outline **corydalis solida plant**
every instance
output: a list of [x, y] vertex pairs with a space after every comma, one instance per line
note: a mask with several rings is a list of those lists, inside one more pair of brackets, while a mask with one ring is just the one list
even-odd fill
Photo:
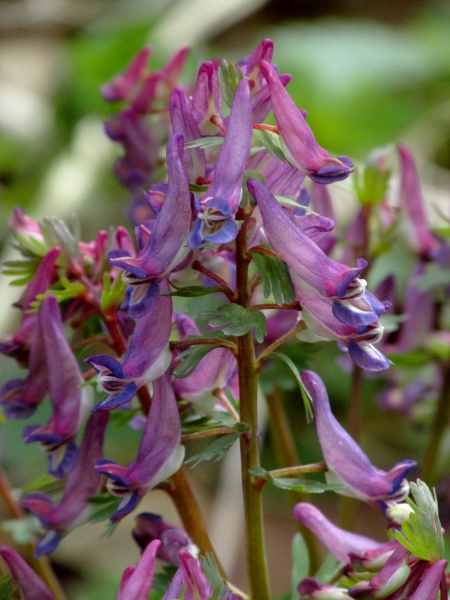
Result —
[[[369, 292], [361, 276], [368, 263], [358, 256], [353, 267], [336, 261], [319, 245], [334, 227], [330, 218], [309, 211], [308, 179], [321, 187], [344, 180], [354, 171], [349, 157], [333, 158], [319, 143], [285, 88], [291, 78], [272, 65], [273, 43], [265, 39], [252, 54], [234, 65], [203, 63], [189, 92], [178, 84], [187, 51], [183, 48], [158, 72], [147, 71], [150, 49], [144, 49], [123, 73], [101, 88], [105, 101], [126, 103], [124, 108], [106, 123], [106, 134], [121, 145], [124, 153], [114, 166], [117, 177], [133, 194], [127, 214], [135, 227], [133, 237], [122, 226], [112, 233], [100, 232], [94, 241], [84, 244], [58, 219], [35, 223], [17, 208], [9, 225], [28, 263], [27, 286], [21, 300], [24, 313], [19, 331], [0, 347], [31, 370], [26, 382], [10, 381], [0, 390], [0, 399], [7, 417], [28, 417], [49, 393], [53, 409], [51, 424], [75, 407], [60, 397], [61, 375], [56, 369], [52, 333], [57, 332], [62, 354], [77, 376], [75, 398], [85, 384], [91, 393], [97, 380], [101, 391], [79, 452], [73, 439], [83, 424], [78, 419], [66, 436], [74, 446], [73, 460], [65, 462], [62, 500], [56, 504], [40, 491], [24, 497], [23, 505], [38, 516], [47, 532], [37, 547], [37, 555], [51, 552], [71, 528], [89, 518], [93, 508], [88, 505], [102, 475], [101, 492], [92, 500], [108, 507], [103, 513], [114, 525], [137, 507], [142, 497], [157, 486], [167, 491], [175, 503], [192, 542], [202, 556], [212, 550], [194, 498], [183, 476], [184, 445], [199, 436], [212, 438], [209, 454], [218, 458], [239, 438], [243, 478], [247, 558], [251, 598], [269, 600], [270, 594], [263, 536], [261, 488], [277, 479], [260, 468], [257, 402], [258, 375], [278, 347], [306, 327], [323, 338], [335, 339], [357, 366], [375, 373], [387, 369], [391, 362], [374, 346], [384, 334], [379, 319], [391, 305]], [[296, 484], [307, 491], [345, 490], [384, 510], [403, 500], [409, 489], [405, 476], [416, 462], [404, 460], [387, 473], [376, 468], [334, 418], [319, 376], [307, 371], [297, 377], [308, 412], [316, 415], [319, 439], [329, 470], [339, 476], [339, 483]], [[178, 554], [180, 566], [164, 596], [177, 599], [184, 588], [184, 598], [239, 598], [207, 558], [200, 562], [163, 528], [151, 535], [138, 566], [124, 571], [117, 597], [126, 600], [145, 599], [150, 589], [156, 557]], [[127, 467], [102, 457], [101, 442], [108, 417], [119, 412], [121, 421], [143, 430], [138, 451]], [[215, 303], [202, 330], [190, 317], [198, 317], [195, 298], [214, 294]], [[62, 461], [64, 435], [41, 438]], [[178, 297], [193, 298], [189, 317], [179, 312]], [[87, 478], [79, 490], [73, 483], [78, 470]], [[270, 341], [264, 339], [268, 330], [265, 310], [271, 308]], [[90, 343], [102, 345], [102, 353], [89, 354]], [[263, 123], [273, 108], [276, 127]], [[154, 178], [163, 168], [167, 172], [163, 182]], [[42, 428], [25, 429], [25, 439]], [[73, 356], [82, 347], [84, 362]], [[293, 315], [286, 330], [285, 311]], [[209, 456], [201, 453], [193, 458], [200, 461]]]

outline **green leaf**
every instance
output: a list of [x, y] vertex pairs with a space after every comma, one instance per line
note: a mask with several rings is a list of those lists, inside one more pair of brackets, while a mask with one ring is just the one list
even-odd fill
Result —
[[269, 255], [254, 251], [250, 253], [260, 274], [263, 287], [264, 297], [267, 298], [272, 294], [277, 304], [281, 305], [295, 300], [295, 291], [285, 262], [279, 259]]
[[242, 434], [243, 433], [236, 433], [234, 434], [228, 434], [220, 437], [200, 452], [191, 457], [185, 461], [185, 464], [194, 463], [191, 468], [195, 467], [200, 463], [206, 460], [209, 460], [213, 458], [217, 461], [223, 458], [228, 451]]
[[223, 286], [193, 286], [179, 287], [174, 286], [176, 291], [170, 292], [163, 292], [159, 295], [164, 296], [191, 297], [198, 297], [220, 292], [225, 293], [225, 294], [230, 292], [230, 289]]
[[75, 281], [69, 281], [67, 278], [63, 277], [50, 289], [42, 294], [37, 295], [35, 300], [29, 305], [32, 307], [29, 312], [33, 313], [37, 312], [41, 303], [48, 295], [54, 295], [59, 304], [70, 299], [76, 298], [83, 294], [86, 290], [84, 285]]
[[400, 315], [382, 315], [379, 319], [380, 324], [384, 327], [385, 333], [393, 332], [398, 330], [400, 324], [404, 322], [408, 319], [408, 315], [402, 314]]
[[209, 352], [218, 347], [217, 345], [209, 344], [202, 344], [193, 346], [184, 351], [177, 356], [177, 359], [182, 361], [177, 365], [173, 371], [173, 376], [176, 378], [184, 378], [189, 376], [194, 371], [198, 364]]
[[111, 306], [117, 305], [123, 301], [126, 287], [126, 285], [123, 281], [122, 277], [119, 276], [115, 278], [113, 285], [111, 287], [111, 278], [108, 273], [104, 273], [103, 280], [103, 290], [101, 296], [101, 306], [102, 310], [106, 312]]
[[221, 66], [218, 70], [218, 74], [219, 82], [223, 98], [230, 109], [232, 106], [235, 92], [239, 82], [244, 78], [241, 70], [239, 67], [237, 74], [233, 64], [223, 60]]
[[293, 538], [291, 548], [293, 563], [293, 567], [291, 575], [291, 600], [298, 600], [298, 592], [297, 588], [299, 583], [309, 574], [310, 562], [308, 548], [301, 533], [296, 533]]
[[251, 170], [245, 171], [243, 183], [242, 188], [242, 197], [240, 203], [240, 207], [244, 209], [248, 201], [251, 206], [256, 206], [256, 202], [253, 197], [250, 193], [247, 187], [247, 181], [250, 179], [255, 179], [259, 181], [265, 185], [265, 181], [263, 176], [260, 172]]
[[80, 259], [80, 251], [76, 235], [74, 235], [63, 221], [55, 217], [50, 218], [44, 218], [40, 226], [44, 239], [48, 240], [50, 247], [55, 245], [55, 243], [62, 248], [71, 259]]
[[314, 417], [312, 406], [312, 400], [309, 393], [305, 387], [301, 379], [298, 369], [295, 364], [290, 357], [282, 353], [276, 352], [272, 352], [269, 356], [280, 359], [287, 365], [294, 376], [299, 386], [306, 414], [307, 420], [309, 423]]
[[218, 145], [222, 145], [224, 141], [223, 137], [210, 136], [201, 138], [185, 143], [185, 149], [201, 148], [203, 149], [213, 147]]
[[374, 163], [365, 165], [362, 169], [356, 170], [354, 175], [355, 189], [357, 197], [362, 205], [376, 205], [382, 202], [386, 195], [389, 180], [391, 173], [389, 169], [382, 170]]
[[0, 600], [9, 600], [13, 598], [20, 588], [20, 581], [14, 586], [14, 581], [11, 574], [9, 573], [0, 577]]
[[394, 363], [394, 367], [409, 368], [416, 369], [425, 365], [432, 362], [433, 358], [427, 350], [418, 349], [405, 353], [401, 353], [389, 354], [385, 355]]
[[34, 479], [24, 487], [22, 491], [22, 496], [32, 492], [41, 491], [47, 493], [51, 493], [62, 490], [63, 486], [63, 482], [51, 475], [46, 473], [40, 475]]
[[226, 335], [232, 335], [241, 336], [246, 334], [254, 328], [256, 340], [261, 343], [267, 333], [267, 324], [265, 315], [259, 311], [254, 311], [246, 309], [235, 303], [232, 303], [219, 307], [216, 311], [203, 313], [206, 316], [214, 317], [209, 321], [210, 327], [221, 328]]
[[[121, 499], [113, 496], [109, 496], [109, 502], [105, 500], [101, 508], [95, 511], [90, 517], [90, 521], [96, 523], [103, 521], [110, 518], [116, 511], [121, 500]], [[91, 500], [93, 504], [100, 504], [95, 498]]]
[[342, 484], [330, 484], [313, 480], [291, 478], [285, 477], [268, 478], [269, 483], [271, 483], [276, 487], [280, 489], [305, 493], [322, 493], [328, 491], [337, 491], [345, 488], [346, 486]]
[[0, 528], [10, 534], [15, 542], [20, 545], [21, 544], [34, 543], [37, 534], [42, 536], [43, 530], [36, 518], [31, 515], [28, 515], [20, 519], [15, 519], [7, 520], [2, 522]]
[[344, 565], [336, 558], [333, 554], [329, 553], [322, 564], [316, 572], [315, 577], [323, 584], [328, 584], [335, 579], [338, 574], [342, 569]]
[[254, 129], [253, 132], [254, 134], [270, 154], [278, 158], [283, 162], [287, 162], [287, 159], [282, 149], [281, 144], [281, 136], [272, 131], [260, 129]]
[[140, 413], [140, 409], [128, 409], [126, 410], [114, 411], [110, 411], [110, 423], [114, 430], [118, 430], [129, 424], [130, 420], [137, 414]]
[[397, 540], [419, 559], [434, 562], [444, 557], [444, 543], [441, 525], [439, 517], [437, 499], [434, 491], [433, 495], [426, 484], [418, 479], [417, 483], [411, 482], [411, 491], [414, 501], [407, 497], [406, 501], [413, 510], [408, 519], [402, 521], [401, 530], [395, 532]]

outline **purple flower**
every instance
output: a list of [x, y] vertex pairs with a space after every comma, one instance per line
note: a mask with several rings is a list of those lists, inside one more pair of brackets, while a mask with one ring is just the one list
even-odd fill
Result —
[[[221, 389], [227, 386], [232, 379], [236, 372], [236, 360], [231, 351], [227, 348], [215, 348], [199, 361], [193, 372], [188, 377], [176, 379], [173, 382], [174, 391], [182, 398], [192, 402], [196, 402], [203, 396], [217, 389]], [[188, 339], [189, 335], [199, 336], [200, 332], [194, 322], [188, 317], [180, 313], [175, 313], [175, 322], [180, 334], [180, 340]]]
[[272, 105], [275, 117], [279, 130], [284, 153], [291, 164], [306, 173], [310, 178], [319, 183], [329, 183], [346, 179], [354, 169], [351, 160], [344, 155], [337, 158], [331, 158], [328, 152], [319, 146], [301, 111], [296, 106], [283, 85], [274, 67], [265, 61], [260, 61], [260, 68], [269, 86]]
[[88, 500], [97, 493], [102, 478], [93, 469], [94, 463], [102, 457], [102, 451], [104, 434], [108, 420], [108, 413], [94, 413], [90, 418], [86, 426], [75, 467], [68, 475], [61, 500], [57, 504], [53, 504], [51, 499], [46, 493], [38, 492], [27, 494], [22, 502], [23, 506], [29, 510], [37, 517], [48, 531], [36, 546], [35, 555], [37, 557], [53, 552], [58, 545], [62, 537], [68, 530], [85, 521], [93, 511], [93, 506]]
[[118, 465], [114, 462], [106, 459], [97, 461], [95, 467], [96, 471], [108, 477], [107, 487], [112, 494], [123, 498], [111, 519], [114, 522], [132, 511], [141, 499], [149, 490], [174, 473], [180, 468], [184, 457], [184, 447], [180, 445], [181, 426], [176, 402], [168, 372], [153, 383], [153, 396], [150, 410], [136, 459], [125, 467]]
[[117, 75], [108, 83], [101, 86], [101, 94], [104, 99], [109, 102], [115, 102], [121, 100], [131, 100], [130, 94], [137, 84], [144, 80], [146, 73], [147, 66], [151, 52], [151, 48], [146, 46], [137, 55], [128, 66], [124, 72]]
[[409, 552], [404, 546], [398, 545], [381, 570], [369, 581], [363, 581], [359, 582], [352, 588], [348, 591], [350, 598], [385, 598], [398, 590], [406, 583], [411, 573], [411, 569], [408, 564]]
[[192, 541], [183, 529], [171, 525], [163, 521], [162, 516], [152, 513], [142, 513], [136, 517], [136, 525], [132, 533], [133, 537], [143, 551], [153, 540], [157, 539], [162, 542], [157, 554], [158, 558], [176, 566], [180, 565], [179, 550], [187, 547], [194, 548]]
[[84, 380], [77, 362], [65, 337], [59, 308], [56, 298], [51, 295], [45, 298], [40, 305], [38, 314], [39, 326], [43, 340], [48, 379], [48, 389], [53, 411], [51, 416], [46, 426], [32, 425], [24, 427], [23, 436], [26, 443], [39, 442], [48, 455], [49, 463], [49, 472], [57, 477], [61, 477], [75, 466], [78, 452], [75, 442], [75, 438], [84, 419], [91, 407], [93, 399], [93, 394], [90, 386], [84, 386]]
[[174, 577], [166, 593], [162, 600], [174, 600], [178, 599], [182, 590], [185, 585], [183, 600], [209, 600], [213, 593], [212, 587], [204, 574], [199, 560], [195, 559], [187, 550], [180, 550], [179, 557], [181, 565]]
[[327, 519], [321, 512], [321, 511], [311, 504], [302, 502], [295, 505], [293, 513], [296, 520], [313, 532], [327, 548], [339, 561], [345, 564], [349, 563], [349, 553], [362, 553], [368, 550], [376, 549], [383, 545], [367, 537], [346, 531], [336, 526]]
[[7, 546], [0, 547], [0, 555], [7, 564], [10, 570], [15, 583], [20, 583], [20, 588], [21, 596], [25, 600], [55, 600], [54, 596], [48, 587], [21, 556], [14, 550]]
[[317, 578], [313, 577], [307, 577], [299, 584], [298, 589], [300, 596], [300, 600], [340, 600], [349, 598], [346, 588], [339, 588], [326, 584], [321, 584]]
[[54, 282], [56, 278], [56, 261], [60, 254], [60, 247], [52, 247], [42, 259], [35, 275], [32, 280], [27, 286], [21, 298], [21, 305], [22, 315], [21, 322], [19, 327], [10, 340], [4, 340], [0, 341], [0, 353], [13, 356], [21, 363], [28, 364], [28, 353], [32, 342], [33, 334], [38, 318], [36, 313], [30, 313], [31, 305], [36, 299], [37, 296], [46, 292]]
[[[170, 114], [173, 132], [178, 133], [183, 135], [185, 143], [196, 140], [201, 137], [200, 131], [196, 122], [187, 104], [187, 99], [182, 89], [176, 87], [170, 96], [169, 105]], [[206, 167], [205, 151], [200, 148], [189, 149], [185, 148], [183, 156], [182, 163], [189, 182], [195, 184], [199, 178], [204, 178]]]
[[410, 460], [404, 460], [398, 463], [387, 473], [374, 467], [357, 443], [352, 439], [333, 416], [324, 384], [318, 376], [311, 371], [302, 371], [301, 378], [312, 399], [318, 435], [324, 458], [327, 464], [329, 471], [327, 479], [344, 483], [348, 488], [341, 493], [359, 498], [376, 507], [381, 507], [384, 512], [388, 507], [402, 501], [409, 490], [409, 485], [405, 478], [406, 474], [417, 465], [416, 461]]
[[406, 146], [400, 145], [398, 151], [401, 162], [401, 177], [400, 196], [401, 202], [410, 220], [414, 233], [410, 237], [413, 241], [416, 249], [422, 256], [427, 257], [437, 249], [439, 245], [437, 239], [433, 236], [428, 227], [425, 209], [425, 201], [423, 197], [419, 175], [412, 154]]
[[200, 66], [192, 99], [191, 108], [192, 115], [200, 131], [203, 136], [214, 135], [218, 133], [218, 125], [214, 122], [221, 121], [221, 91], [218, 76], [215, 68], [212, 62], [208, 61]]
[[309, 287], [313, 289], [322, 296], [329, 298], [344, 299], [362, 295], [366, 284], [358, 278], [362, 271], [367, 265], [366, 261], [362, 259], [357, 260], [357, 268], [352, 268], [334, 261], [325, 255], [320, 248], [304, 234], [267, 188], [264, 184], [254, 179], [250, 179], [247, 184], [249, 190], [256, 200], [260, 209], [266, 234], [273, 249], [287, 264], [290, 269]]
[[151, 588], [156, 557], [160, 544], [160, 540], [155, 540], [149, 544], [143, 553], [137, 566], [132, 565], [126, 568], [122, 577], [116, 600], [147, 600]]
[[112, 250], [109, 254], [109, 259], [112, 264], [125, 270], [124, 279], [128, 286], [125, 306], [128, 310], [128, 314], [135, 319], [141, 317], [156, 304], [160, 291], [159, 287], [160, 281], [185, 259], [189, 250], [186, 243], [191, 217], [191, 207], [189, 187], [182, 163], [184, 143], [181, 134], [174, 134], [170, 139], [167, 146], [168, 186], [164, 202], [156, 220], [155, 226], [148, 242], [136, 257], [131, 257], [127, 250]]
[[[137, 322], [129, 342], [127, 350], [121, 361], [105, 354], [93, 356], [86, 360], [98, 373], [98, 381], [103, 390], [109, 394], [107, 398], [96, 405], [93, 410], [110, 410], [128, 402], [134, 397], [140, 387], [160, 377], [164, 374], [171, 362], [171, 355], [169, 349], [169, 339], [171, 331], [172, 301], [170, 297], [161, 296], [155, 306], [141, 318]], [[162, 290], [168, 290], [168, 284], [162, 283]]]
[[420, 583], [410, 598], [410, 600], [435, 600], [438, 594], [440, 585], [442, 578], [445, 578], [445, 569], [447, 565], [447, 560], [441, 559], [430, 566], [427, 570]]
[[247, 81], [243, 80], [238, 84], [225, 137], [215, 168], [213, 181], [208, 190], [196, 204], [197, 218], [189, 235], [189, 247], [195, 250], [203, 241], [223, 244], [234, 240], [238, 232], [238, 227], [233, 217], [238, 208], [242, 193], [242, 186], [246, 163], [251, 149], [252, 129], [252, 122], [249, 85]]

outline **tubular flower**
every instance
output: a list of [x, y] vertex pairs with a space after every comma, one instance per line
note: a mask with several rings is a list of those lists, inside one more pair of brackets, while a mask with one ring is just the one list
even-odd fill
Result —
[[300, 600], [340, 600], [349, 598], [346, 588], [339, 588], [326, 584], [321, 584], [317, 578], [313, 577], [308, 577], [301, 581], [298, 587], [298, 591], [300, 595]]
[[[103, 390], [109, 394], [107, 398], [95, 406], [93, 410], [110, 410], [128, 402], [136, 395], [138, 389], [144, 385], [162, 376], [170, 365], [171, 357], [169, 349], [169, 340], [171, 329], [172, 301], [170, 297], [161, 296], [155, 306], [142, 318], [138, 319], [128, 345], [127, 351], [121, 361], [109, 355], [96, 355], [85, 360], [98, 372], [98, 381]], [[168, 285], [163, 281], [161, 289], [168, 290]]]
[[416, 461], [410, 460], [405, 460], [398, 463], [388, 472], [375, 468], [358, 445], [341, 426], [332, 414], [325, 386], [319, 377], [311, 371], [302, 371], [301, 378], [312, 399], [318, 435], [324, 458], [327, 463], [329, 471], [327, 478], [344, 483], [348, 487], [342, 493], [362, 499], [375, 507], [380, 507], [385, 512], [386, 508], [403, 500], [409, 490], [409, 485], [405, 478], [408, 472], [416, 466]]
[[348, 157], [342, 156], [335, 158], [330, 157], [329, 153], [319, 146], [301, 111], [296, 106], [286, 90], [274, 67], [266, 61], [260, 61], [260, 68], [268, 84], [275, 118], [278, 126], [283, 149], [288, 160], [292, 165], [306, 173], [310, 178], [319, 183], [329, 183], [346, 179], [354, 169], [352, 162]]
[[301, 502], [295, 505], [293, 512], [295, 519], [312, 531], [334, 556], [341, 562], [345, 564], [349, 562], [349, 553], [362, 553], [368, 550], [378, 549], [382, 545], [374, 540], [367, 537], [346, 531], [336, 526], [332, 523], [322, 514], [320, 510], [308, 503]]
[[[231, 351], [227, 348], [219, 348], [214, 349], [201, 359], [198, 364], [190, 375], [184, 378], [175, 379], [173, 382], [174, 391], [182, 398], [194, 402], [198, 401], [204, 395], [218, 388], [223, 388], [227, 386], [235, 374], [236, 370], [236, 360]], [[175, 313], [175, 322], [180, 334], [180, 340], [188, 339], [188, 335], [199, 335], [200, 332], [194, 322], [188, 317], [180, 313]]]
[[158, 558], [176, 566], [180, 565], [179, 552], [181, 549], [186, 548], [191, 551], [197, 549], [193, 544], [186, 532], [182, 529], [171, 525], [163, 521], [162, 516], [151, 513], [142, 513], [136, 517], [136, 525], [132, 533], [134, 539], [143, 551], [153, 540], [157, 539], [162, 542], [157, 554]]
[[218, 133], [218, 126], [213, 122], [216, 120], [221, 120], [221, 91], [218, 76], [215, 67], [211, 61], [207, 61], [200, 66], [192, 99], [191, 106], [192, 115], [200, 131], [203, 136], [214, 135]]
[[309, 287], [313, 289], [320, 295], [328, 298], [345, 299], [363, 295], [365, 287], [365, 281], [357, 279], [368, 263], [362, 259], [357, 260], [357, 268], [352, 268], [334, 261], [328, 257], [301, 231], [267, 188], [260, 182], [254, 179], [250, 179], [247, 184], [249, 190], [256, 200], [260, 209], [266, 234], [273, 249], [287, 264], [290, 269]]
[[140, 318], [156, 304], [160, 291], [160, 281], [185, 259], [189, 250], [186, 243], [191, 217], [190, 193], [187, 179], [182, 163], [184, 143], [181, 134], [174, 134], [170, 139], [167, 146], [168, 184], [167, 192], [152, 233], [148, 242], [136, 257], [131, 257], [127, 250], [112, 250], [109, 254], [110, 263], [125, 270], [123, 278], [128, 286], [125, 305], [130, 316], [134, 318]]
[[247, 81], [243, 80], [238, 84], [225, 137], [214, 172], [213, 181], [206, 192], [196, 204], [197, 218], [189, 235], [189, 248], [196, 249], [203, 241], [217, 243], [226, 243], [234, 240], [238, 232], [238, 226], [233, 217], [238, 208], [242, 193], [242, 186], [245, 170], [245, 165], [251, 149], [252, 129], [252, 121], [249, 86]]
[[151, 588], [153, 577], [153, 573], [157, 554], [161, 542], [158, 540], [154, 540], [145, 549], [137, 566], [133, 565], [126, 568], [122, 577], [116, 600], [147, 600]]
[[31, 425], [24, 427], [23, 436], [26, 443], [39, 442], [47, 454], [49, 461], [49, 472], [57, 477], [62, 477], [76, 465], [78, 451], [74, 440], [84, 419], [92, 404], [93, 396], [90, 386], [82, 386], [84, 382], [80, 369], [64, 334], [60, 312], [56, 298], [50, 295], [43, 300], [40, 306], [38, 316], [40, 330], [42, 334], [48, 380], [48, 389], [53, 411], [47, 426]]
[[0, 555], [7, 564], [10, 570], [15, 583], [20, 583], [20, 588], [21, 596], [25, 600], [55, 600], [54, 596], [48, 587], [21, 556], [14, 550], [7, 546], [0, 547]]
[[114, 462], [106, 459], [97, 461], [95, 467], [96, 471], [108, 477], [107, 487], [112, 494], [123, 498], [111, 519], [113, 523], [132, 511], [141, 499], [149, 490], [174, 473], [180, 468], [184, 457], [184, 447], [180, 445], [181, 426], [176, 402], [168, 372], [154, 382], [152, 402], [136, 459], [125, 467], [118, 465]]
[[[185, 143], [193, 141], [201, 137], [200, 131], [187, 105], [187, 99], [182, 89], [176, 87], [170, 96], [169, 105], [170, 114], [173, 132], [182, 134], [184, 138]], [[195, 184], [199, 178], [204, 178], [206, 167], [205, 151], [200, 148], [195, 148], [189, 149], [185, 148], [182, 163], [189, 182]]]
[[53, 504], [51, 499], [46, 493], [38, 492], [27, 494], [22, 502], [24, 507], [31, 511], [48, 531], [36, 546], [35, 555], [37, 557], [53, 552], [60, 542], [62, 537], [68, 530], [85, 521], [92, 512], [93, 506], [88, 500], [98, 492], [101, 480], [100, 475], [93, 471], [94, 463], [102, 457], [102, 451], [104, 434], [108, 420], [108, 413], [96, 413], [90, 417], [85, 430], [79, 452], [77, 463], [67, 478], [61, 500], [57, 504]]

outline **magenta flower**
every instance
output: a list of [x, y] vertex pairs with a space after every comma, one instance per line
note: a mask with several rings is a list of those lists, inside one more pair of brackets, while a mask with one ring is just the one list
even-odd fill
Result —
[[7, 546], [0, 547], [0, 555], [7, 564], [10, 570], [15, 583], [19, 583], [21, 596], [25, 600], [55, 600], [54, 596], [48, 587], [21, 556], [14, 550]]
[[302, 502], [295, 505], [293, 513], [296, 520], [313, 532], [315, 535], [338, 560], [345, 564], [349, 563], [349, 553], [362, 553], [366, 551], [379, 548], [382, 544], [364, 536], [346, 531], [336, 526], [327, 519], [321, 512], [321, 511], [311, 504]]
[[126, 568], [122, 577], [116, 600], [147, 600], [151, 587], [153, 579], [153, 574], [157, 553], [161, 542], [158, 540], [154, 540], [145, 549], [137, 566], [133, 565]]
[[445, 569], [447, 565], [447, 560], [441, 559], [430, 566], [427, 570], [420, 583], [410, 598], [410, 600], [434, 600], [437, 598], [442, 578], [445, 578]]
[[184, 447], [180, 445], [181, 426], [175, 397], [170, 380], [170, 375], [167, 373], [153, 383], [153, 394], [151, 406], [136, 459], [125, 467], [118, 465], [114, 462], [106, 459], [97, 461], [95, 468], [97, 472], [105, 475], [108, 479], [107, 487], [112, 494], [123, 498], [111, 519], [114, 522], [132, 511], [141, 499], [149, 490], [174, 473], [180, 468], [184, 458]]
[[116, 249], [109, 253], [110, 263], [125, 270], [124, 279], [128, 286], [125, 306], [128, 310], [128, 314], [133, 318], [140, 318], [153, 307], [158, 300], [160, 291], [160, 282], [176, 267], [185, 259], [189, 251], [186, 240], [188, 234], [191, 217], [191, 207], [189, 187], [182, 163], [184, 147], [183, 138], [180, 134], [174, 134], [170, 139], [167, 146], [168, 186], [166, 195], [148, 243], [141, 249], [136, 257], [131, 257], [128, 251]]
[[139, 83], [143, 82], [146, 76], [147, 65], [151, 54], [151, 47], [145, 46], [131, 62], [123, 73], [116, 74], [111, 81], [101, 87], [101, 94], [106, 101], [110, 102], [114, 102], [122, 100], [131, 100], [131, 93]]
[[300, 600], [344, 600], [349, 598], [346, 588], [339, 588], [326, 584], [321, 584], [317, 578], [313, 577], [308, 577], [301, 581], [297, 589], [300, 595]]
[[[128, 402], [134, 397], [140, 387], [162, 376], [170, 365], [171, 359], [169, 348], [169, 341], [171, 330], [172, 304], [171, 298], [161, 296], [154, 307], [140, 319], [138, 319], [130, 339], [126, 353], [120, 361], [113, 357], [105, 354], [93, 356], [86, 360], [98, 373], [98, 381], [103, 390], [109, 394], [107, 398], [96, 405], [93, 410], [110, 410]], [[162, 290], [168, 290], [168, 284], [162, 283]]]
[[24, 427], [23, 436], [26, 443], [39, 442], [47, 454], [49, 461], [49, 472], [57, 477], [61, 477], [75, 466], [78, 454], [75, 439], [80, 427], [91, 407], [93, 399], [93, 394], [90, 386], [85, 386], [81, 371], [64, 334], [60, 311], [56, 298], [50, 295], [43, 300], [39, 308], [38, 318], [40, 330], [43, 340], [48, 380], [48, 389], [52, 407], [52, 414], [46, 426], [32, 425]]
[[301, 111], [297, 107], [287, 92], [274, 67], [266, 61], [260, 61], [260, 68], [267, 81], [270, 91], [271, 100], [275, 118], [278, 126], [283, 149], [288, 160], [292, 165], [306, 173], [310, 178], [319, 183], [329, 183], [346, 179], [354, 169], [351, 160], [345, 156], [331, 158], [328, 152], [319, 146]]
[[179, 557], [181, 565], [174, 577], [166, 593], [162, 600], [174, 600], [178, 599], [184, 586], [185, 586], [183, 600], [208, 600], [212, 597], [213, 591], [209, 582], [203, 572], [200, 561], [196, 559], [186, 550], [180, 550]]
[[245, 165], [251, 149], [252, 129], [252, 122], [249, 85], [247, 81], [243, 79], [239, 84], [236, 91], [224, 141], [216, 164], [212, 183], [202, 197], [195, 205], [197, 211], [197, 219], [194, 224], [189, 235], [189, 247], [195, 250], [202, 242], [225, 243], [234, 240], [238, 232], [238, 227], [233, 217], [238, 208], [242, 193], [242, 186], [245, 170]]
[[341, 493], [359, 498], [376, 507], [380, 507], [385, 512], [386, 508], [403, 500], [409, 490], [409, 484], [404, 477], [417, 465], [416, 461], [410, 460], [404, 460], [398, 463], [388, 472], [383, 471], [374, 467], [357, 443], [352, 439], [333, 416], [324, 384], [318, 376], [311, 371], [302, 371], [301, 378], [312, 399], [318, 435], [324, 458], [327, 463], [329, 471], [326, 478], [343, 483], [348, 487]]
[[194, 92], [192, 97], [191, 108], [192, 116], [197, 124], [201, 135], [205, 136], [218, 134], [219, 129], [215, 121], [221, 121], [221, 91], [218, 76], [215, 67], [211, 61], [207, 61], [200, 66], [198, 73]]
[[94, 463], [102, 457], [102, 451], [104, 434], [108, 420], [108, 413], [101, 412], [92, 415], [87, 423], [78, 455], [76, 465], [68, 475], [61, 500], [55, 505], [47, 494], [40, 492], [36, 492], [26, 495], [22, 502], [23, 506], [34, 514], [48, 531], [36, 546], [35, 555], [37, 557], [53, 552], [66, 532], [77, 525], [87, 520], [93, 510], [93, 506], [89, 501], [98, 491], [102, 477], [93, 470]]

